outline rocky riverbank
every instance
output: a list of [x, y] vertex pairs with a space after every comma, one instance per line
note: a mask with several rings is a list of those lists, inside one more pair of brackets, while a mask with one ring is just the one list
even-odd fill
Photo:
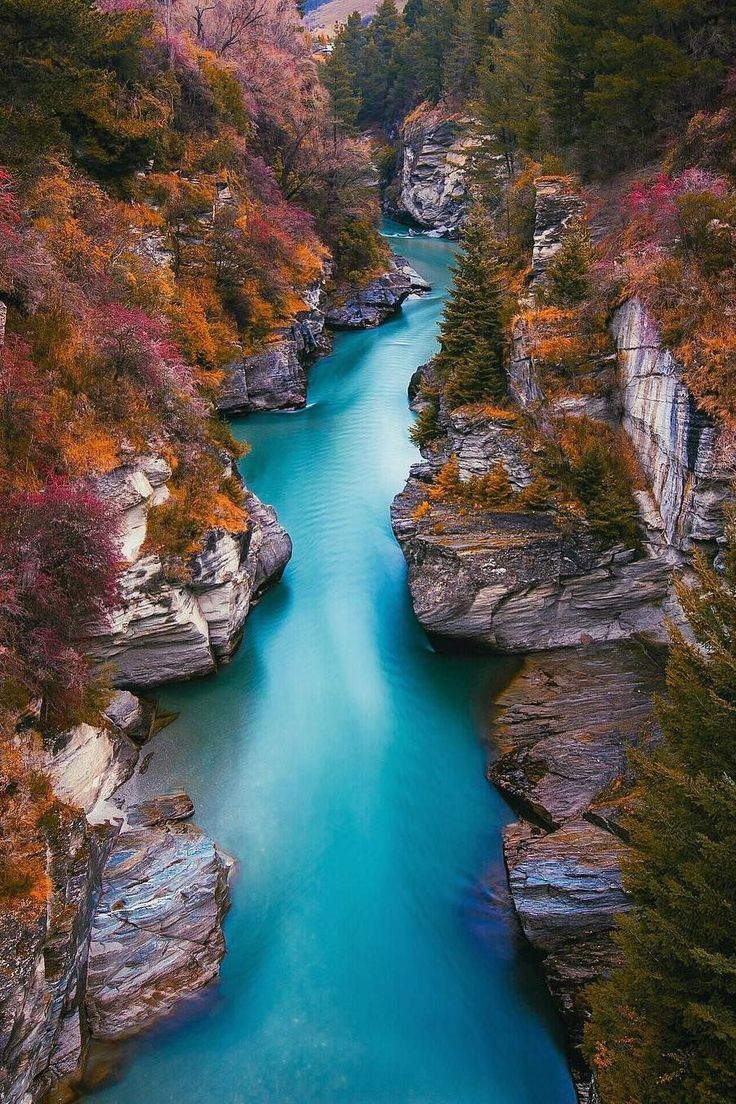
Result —
[[0, 987], [0, 1093], [4, 1104], [29, 1104], [63, 1082], [70, 1094], [82, 1075], [92, 1040], [116, 1040], [146, 1029], [179, 1002], [215, 978], [225, 949], [221, 925], [229, 904], [228, 877], [233, 861], [188, 820], [195, 810], [185, 794], [172, 795], [130, 805], [120, 791], [136, 770], [142, 747], [153, 730], [155, 710], [126, 691], [117, 691], [97, 725], [82, 724], [46, 744], [43, 754], [56, 799], [47, 862], [49, 897], [34, 914], [4, 915], [0, 929], [0, 957], [4, 965]]
[[307, 402], [308, 369], [316, 359], [330, 350], [329, 330], [363, 329], [379, 325], [395, 314], [409, 295], [424, 293], [430, 286], [400, 256], [394, 256], [388, 269], [362, 287], [334, 291], [327, 295], [322, 282], [304, 293], [310, 307], [261, 352], [230, 365], [216, 406], [221, 413], [234, 416], [271, 410], [293, 410], [303, 408]]
[[[549, 989], [560, 1007], [570, 1039], [572, 1069], [581, 1103], [592, 1101], [596, 1093], [581, 1048], [586, 1011], [584, 988], [611, 967], [617, 954], [610, 934], [628, 904], [620, 872], [629, 847], [622, 822], [631, 785], [627, 749], [654, 737], [652, 696], [662, 684], [665, 619], [679, 614], [672, 587], [673, 569], [686, 570], [694, 548], [717, 552], [725, 502], [730, 496], [736, 461], [733, 436], [698, 409], [646, 306], [633, 298], [615, 309], [610, 328], [614, 352], [594, 357], [578, 391], [568, 378], [564, 391], [549, 394], [523, 314], [514, 322], [508, 371], [511, 405], [503, 411], [484, 405], [448, 410], [439, 387], [437, 431], [392, 507], [392, 525], [407, 562], [410, 593], [417, 617], [437, 647], [479, 648], [529, 656], [497, 702], [489, 777], [521, 817], [505, 831], [504, 848], [512, 897], [523, 932], [541, 957]], [[640, 536], [630, 544], [602, 545], [581, 515], [522, 503], [534, 480], [540, 446], [561, 419], [583, 416], [627, 437], [641, 475], [635, 492]], [[538, 181], [530, 288], [539, 286], [569, 227], [585, 212], [585, 200], [569, 180], [546, 178]], [[500, 510], [472, 504], [445, 486], [450, 459], [460, 485], [502, 471], [511, 501]], [[413, 408], [421, 412], [438, 388], [431, 362], [416, 372], [408, 392]]]

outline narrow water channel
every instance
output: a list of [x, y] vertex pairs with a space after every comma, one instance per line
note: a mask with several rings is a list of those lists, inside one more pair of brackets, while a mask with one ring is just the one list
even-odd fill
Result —
[[297, 414], [267, 415], [235, 423], [235, 432], [253, 446], [242, 466], [248, 482], [263, 499], [274, 504], [294, 540], [294, 557], [283, 582], [252, 615], [236, 661], [215, 678], [166, 691], [162, 704], [181, 713], [179, 720], [156, 739], [145, 790], [161, 792], [182, 785], [195, 800], [198, 822], [240, 861], [226, 933], [229, 948], [220, 979], [188, 1013], [133, 1046], [122, 1080], [95, 1095], [96, 1104], [568, 1104], [574, 1097], [554, 1024], [536, 972], [516, 937], [504, 899], [500, 828], [512, 816], [484, 779], [484, 754], [478, 736], [493, 687], [508, 677], [508, 664], [434, 655], [411, 614], [402, 555], [390, 532], [388, 506], [417, 455], [407, 436], [406, 387], [413, 368], [432, 354], [453, 252], [446, 242], [408, 237], [394, 244], [435, 287], [430, 296], [409, 301], [399, 317], [375, 331], [337, 336], [333, 354], [312, 369], [309, 408]]

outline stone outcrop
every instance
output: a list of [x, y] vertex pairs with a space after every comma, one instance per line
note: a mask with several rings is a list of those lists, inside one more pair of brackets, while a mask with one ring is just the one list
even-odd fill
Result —
[[334, 297], [327, 310], [326, 321], [332, 329], [364, 329], [379, 325], [397, 312], [405, 300], [412, 294], [420, 294], [430, 289], [430, 285], [402, 258], [395, 257], [390, 269], [373, 280], [363, 288], [350, 291], [346, 296], [340, 295]]
[[562, 1012], [572, 1046], [572, 1065], [581, 1101], [589, 1099], [590, 1074], [580, 1050], [586, 1013], [582, 990], [612, 966], [616, 952], [610, 938], [618, 915], [629, 907], [621, 880], [621, 864], [627, 852], [626, 835], [621, 823], [631, 785], [626, 754], [651, 727], [653, 693], [662, 686], [662, 656], [634, 644], [618, 644], [531, 656], [498, 700], [491, 741], [497, 755], [489, 769], [489, 777], [525, 819], [504, 830], [504, 849], [512, 896], [525, 935], [542, 956], [547, 983]]
[[534, 231], [532, 257], [532, 278], [535, 283], [542, 278], [551, 260], [561, 247], [565, 230], [569, 225], [584, 214], [587, 204], [567, 177], [549, 177], [538, 179], [535, 183], [536, 194]]
[[466, 167], [475, 143], [469, 132], [469, 119], [447, 113], [440, 108], [433, 108], [423, 105], [408, 118], [403, 127], [401, 161], [397, 182], [388, 204], [390, 211], [400, 218], [407, 218], [422, 228], [444, 234], [454, 234], [463, 223], [469, 199], [466, 176]]
[[225, 949], [221, 925], [229, 901], [227, 883], [232, 861], [194, 825], [185, 822], [194, 812], [191, 800], [183, 793], [165, 795], [128, 806], [118, 788], [134, 771], [140, 745], [151, 731], [151, 711], [126, 691], [117, 692], [98, 725], [81, 725], [45, 744], [46, 768], [60, 803], [54, 810], [53, 830], [48, 832], [47, 872], [51, 889], [44, 904], [18, 915], [4, 911], [0, 924], [0, 1096], [4, 1104], [35, 1104], [59, 1081], [75, 1083], [82, 1074], [90, 1039], [116, 1039], [141, 1031], [214, 978]]
[[148, 511], [168, 498], [166, 483], [171, 473], [164, 460], [148, 456], [116, 469], [97, 481], [97, 492], [119, 510], [121, 519], [121, 548], [129, 565], [121, 579], [122, 599], [117, 609], [102, 622], [90, 628], [86, 648], [95, 660], [112, 665], [116, 684], [148, 687], [207, 674], [231, 656], [240, 641], [248, 612], [270, 583], [277, 581], [290, 557], [292, 543], [271, 509], [246, 491], [247, 526], [244, 532], [232, 534], [221, 529], [209, 531], [200, 552], [192, 558], [188, 582], [172, 580], [159, 556], [144, 549]]
[[118, 1040], [140, 1032], [170, 1012], [175, 1005], [215, 978], [225, 950], [221, 924], [229, 903], [228, 874], [232, 861], [194, 825], [177, 822], [181, 812], [175, 810], [177, 821], [125, 830], [117, 837], [104, 871], [101, 893], [92, 924], [85, 1006], [92, 1035], [101, 1040]]
[[323, 280], [300, 292], [306, 309], [298, 313], [291, 324], [280, 331], [262, 351], [234, 362], [225, 369], [225, 379], [215, 405], [221, 413], [233, 416], [276, 410], [293, 410], [302, 408], [306, 404], [308, 368], [315, 359], [329, 350], [330, 342], [325, 332], [325, 317], [323, 301]]
[[[446, 445], [437, 458], [413, 468], [404, 491], [395, 498], [391, 512], [393, 529], [407, 560], [409, 586], [416, 616], [435, 643], [469, 644], [504, 652], [523, 652], [629, 638], [638, 634], [658, 641], [663, 635], [662, 608], [670, 592], [671, 567], [663, 558], [620, 546], [602, 551], [584, 525], [562, 524], [552, 511], [522, 512], [462, 511], [451, 501], [433, 499], [430, 492], [437, 469], [448, 452], [457, 455], [462, 479], [503, 465], [515, 490], [530, 483], [530, 467], [512, 419], [459, 411], [450, 415]], [[431, 509], [425, 513], [422, 504], [431, 500]]]

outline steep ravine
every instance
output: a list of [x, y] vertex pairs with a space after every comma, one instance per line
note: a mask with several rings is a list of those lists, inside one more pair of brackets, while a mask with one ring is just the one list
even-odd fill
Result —
[[[0, 925], [0, 1097], [4, 1104], [41, 1100], [53, 1085], [78, 1086], [91, 1042], [114, 1042], [145, 1030], [216, 977], [225, 949], [221, 923], [229, 905], [228, 883], [234, 860], [190, 821], [195, 809], [187, 793], [163, 787], [140, 802], [135, 796], [135, 774], [146, 770], [151, 757], [146, 744], [155, 726], [154, 710], [126, 690], [118, 691], [103, 716], [46, 740], [44, 760], [58, 803], [46, 861], [50, 890], [45, 906], [21, 917], [5, 914]], [[120, 605], [102, 621], [88, 626], [85, 645], [93, 659], [102, 663], [116, 685], [140, 690], [213, 674], [237, 652], [249, 612], [281, 576], [291, 554], [292, 542], [273, 511], [246, 488], [247, 525], [241, 533], [212, 528], [185, 572], [173, 568], [149, 543], [151, 512], [170, 500], [171, 466], [162, 455], [138, 455], [94, 481], [94, 491], [118, 515], [122, 572]], [[397, 311], [410, 292], [427, 290], [427, 284], [398, 258], [387, 272], [336, 303], [325, 302], [320, 286], [309, 293], [311, 307], [260, 358], [260, 407], [275, 408], [304, 405], [309, 364], [328, 344], [323, 327], [364, 329], [378, 324]], [[298, 394], [283, 373], [283, 349], [300, 374]], [[234, 367], [234, 377], [254, 383], [249, 367]], [[35, 724], [32, 709], [20, 727]]]
[[[615, 308], [609, 325], [616, 352], [592, 367], [607, 378], [605, 390], [569, 384], [563, 398], [545, 397], [543, 373], [535, 360], [522, 313], [513, 326], [509, 371], [510, 402], [506, 411], [481, 405], [448, 411], [440, 402], [439, 432], [392, 505], [393, 529], [407, 559], [409, 588], [416, 616], [437, 647], [476, 649], [525, 657], [519, 670], [497, 698], [494, 722], [489, 726], [490, 778], [522, 817], [504, 832], [504, 854], [514, 906], [525, 935], [541, 956], [548, 985], [564, 1016], [577, 1091], [582, 1104], [596, 1098], [581, 1047], [586, 1011], [584, 987], [610, 969], [618, 954], [611, 938], [618, 915], [629, 907], [620, 872], [629, 845], [623, 824], [631, 785], [627, 748], [656, 737], [652, 694], [662, 687], [666, 618], [681, 616], [673, 590], [673, 569], [686, 571], [695, 548], [714, 555], [723, 536], [723, 505], [732, 494], [736, 455], [732, 433], [699, 411], [679, 365], [665, 345], [652, 315], [637, 298]], [[639, 541], [605, 547], [594, 539], [585, 521], [571, 524], [553, 508], [465, 508], [432, 487], [447, 458], [456, 457], [460, 481], [503, 468], [514, 492], [530, 486], [534, 465], [533, 447], [518, 411], [528, 411], [541, 435], [553, 433], [556, 418], [583, 416], [625, 431], [641, 472], [634, 503], [639, 509]], [[534, 248], [531, 263], [532, 290], [563, 241], [566, 226], [584, 210], [584, 200], [568, 178], [537, 180]], [[409, 392], [414, 406], [421, 406], [420, 382], [432, 379], [432, 364], [418, 369]]]
[[337, 336], [334, 353], [311, 368], [309, 403], [304, 411], [250, 419], [241, 427], [254, 449], [242, 466], [249, 486], [275, 505], [294, 542], [295, 554], [280, 587], [254, 612], [242, 648], [216, 679], [166, 689], [162, 705], [180, 712], [179, 720], [154, 739], [149, 767], [128, 785], [131, 802], [176, 788], [191, 794], [202, 827], [239, 861], [226, 933], [229, 948], [218, 985], [206, 991], [193, 1016], [171, 1020], [136, 1045], [122, 1080], [102, 1090], [96, 1099], [122, 1104], [145, 1097], [152, 1083], [161, 1102], [187, 1098], [292, 1102], [477, 1102], [570, 1104], [571, 1086], [547, 1003], [511, 919], [504, 886], [500, 833], [509, 811], [486, 785], [474, 714], [508, 679], [513, 663], [441, 658], [428, 649], [406, 599], [403, 560], [390, 532], [386, 507], [414, 453], [406, 435], [405, 389], [412, 366], [433, 350], [453, 247], [417, 238], [401, 243], [410, 260], [435, 288], [379, 330]]

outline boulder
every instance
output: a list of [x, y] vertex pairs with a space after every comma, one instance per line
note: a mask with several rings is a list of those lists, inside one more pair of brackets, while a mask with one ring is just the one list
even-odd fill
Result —
[[326, 317], [327, 325], [334, 329], [362, 329], [377, 326], [399, 310], [404, 301], [413, 291], [412, 278], [406, 271], [394, 267], [372, 280], [365, 288], [348, 291], [346, 296], [341, 295], [333, 300], [328, 307]]

